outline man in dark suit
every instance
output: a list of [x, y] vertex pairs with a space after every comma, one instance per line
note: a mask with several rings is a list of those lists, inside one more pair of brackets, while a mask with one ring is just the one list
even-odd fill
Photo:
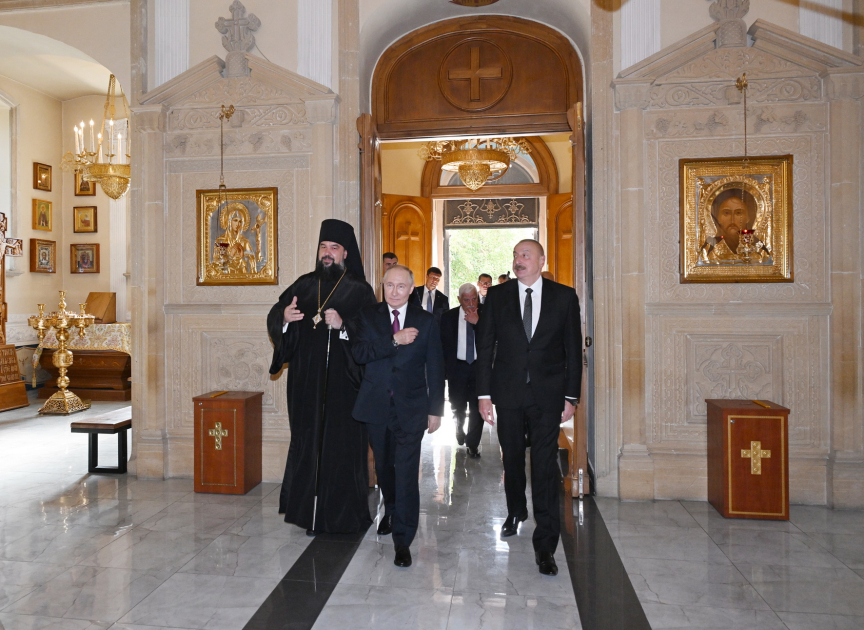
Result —
[[[476, 391], [475, 372], [476, 360], [475, 328], [479, 321], [478, 293], [473, 284], [465, 283], [459, 289], [459, 306], [448, 311], [441, 318], [441, 335], [450, 403], [456, 420], [456, 438], [459, 445], [465, 444], [469, 457], [480, 458], [479, 443], [482, 435], [483, 423], [480, 415]], [[468, 413], [468, 433], [464, 431], [467, 407]]]
[[479, 304], [484, 304], [485, 300], [488, 290], [492, 285], [492, 276], [489, 274], [483, 273], [479, 275], [477, 285]]
[[560, 534], [559, 509], [559, 472], [557, 461], [559, 425], [572, 417], [579, 400], [582, 372], [582, 341], [579, 302], [574, 289], [540, 277], [546, 259], [542, 246], [534, 240], [523, 240], [514, 247], [513, 269], [517, 282], [508, 282], [489, 289], [477, 337], [477, 387], [481, 416], [494, 427], [493, 403], [498, 413], [498, 434], [503, 456], [508, 514], [500, 534], [505, 537], [517, 533], [519, 523], [527, 519], [525, 460], [526, 427], [531, 445], [531, 475], [533, 510], [536, 523], [533, 539], [536, 560], [541, 574], [556, 575], [558, 570], [554, 558]]
[[432, 433], [440, 426], [444, 403], [444, 363], [438, 322], [433, 315], [408, 302], [414, 284], [413, 273], [406, 267], [396, 264], [386, 272], [384, 278], [385, 302], [361, 309], [356, 321], [356, 332], [351, 351], [357, 363], [365, 365], [365, 372], [353, 412], [354, 419], [367, 424], [374, 456], [377, 476], [384, 500], [385, 512], [378, 529], [378, 535], [392, 534], [396, 552], [394, 564], [407, 568], [412, 562], [409, 547], [416, 533], [419, 520], [419, 489], [418, 480], [421, 444], [424, 431]]
[[430, 267], [427, 272], [424, 285], [416, 287], [411, 294], [410, 302], [419, 306], [424, 310], [433, 314], [439, 323], [444, 312], [450, 310], [448, 297], [436, 288], [440, 280], [442, 273], [440, 269], [436, 267]]

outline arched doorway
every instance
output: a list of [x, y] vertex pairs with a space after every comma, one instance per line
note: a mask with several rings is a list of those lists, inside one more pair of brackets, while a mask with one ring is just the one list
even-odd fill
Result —
[[[364, 263], [373, 283], [380, 277], [381, 251], [403, 248], [405, 258], [423, 267], [428, 264], [435, 215], [431, 204], [433, 197], [482, 197], [487, 193], [471, 194], [462, 186], [444, 186], [439, 169], [433, 164], [424, 169], [421, 197], [382, 200], [380, 142], [414, 140], [434, 137], [523, 136], [528, 138], [551, 133], [568, 132], [571, 145], [568, 168], [572, 169], [572, 193], [558, 195], [555, 160], [544, 159], [543, 141], [533, 140], [538, 169], [546, 174], [523, 186], [534, 186], [543, 197], [548, 225], [549, 260], [561, 279], [568, 279], [584, 299], [587, 295], [585, 253], [585, 146], [582, 120], [583, 72], [578, 53], [568, 39], [550, 27], [520, 18], [487, 15], [469, 19], [454, 19], [428, 25], [400, 38], [380, 56], [372, 78], [371, 114], [363, 114], [358, 121], [361, 143], [361, 216]], [[575, 424], [562, 432], [562, 443], [572, 452], [570, 472], [575, 479], [579, 469], [588, 472], [586, 405], [580, 405]], [[583, 391], [583, 402], [591, 398], [591, 391]], [[583, 330], [589, 312], [583, 308]]]

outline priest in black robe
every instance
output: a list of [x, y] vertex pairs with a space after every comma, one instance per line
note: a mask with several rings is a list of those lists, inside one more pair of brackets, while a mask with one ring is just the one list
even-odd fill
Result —
[[307, 533], [352, 533], [365, 530], [371, 522], [368, 500], [368, 435], [366, 426], [351, 417], [362, 374], [352, 357], [351, 346], [355, 331], [354, 320], [361, 307], [376, 302], [373, 289], [366, 281], [353, 227], [343, 221], [328, 219], [322, 222], [315, 271], [300, 276], [281, 296], [268, 315], [268, 330], [274, 349], [270, 373], [276, 375], [288, 362], [287, 395], [291, 438], [278, 511], [285, 516], [285, 521], [307, 529]]

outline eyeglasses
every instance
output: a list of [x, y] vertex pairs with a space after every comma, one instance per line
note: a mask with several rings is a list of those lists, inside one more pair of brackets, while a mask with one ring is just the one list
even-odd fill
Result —
[[478, 282], [478, 285], [484, 287], [491, 287], [492, 283], [489, 281], [480, 281], [482, 282]]

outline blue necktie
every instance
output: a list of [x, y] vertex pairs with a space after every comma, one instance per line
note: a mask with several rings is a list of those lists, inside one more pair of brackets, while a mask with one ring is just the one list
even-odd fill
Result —
[[475, 361], [474, 325], [469, 322], [466, 322], [466, 362], [470, 365]]
[[428, 291], [427, 312], [432, 313], [433, 311], [433, 306], [434, 302], [433, 295], [431, 290]]

